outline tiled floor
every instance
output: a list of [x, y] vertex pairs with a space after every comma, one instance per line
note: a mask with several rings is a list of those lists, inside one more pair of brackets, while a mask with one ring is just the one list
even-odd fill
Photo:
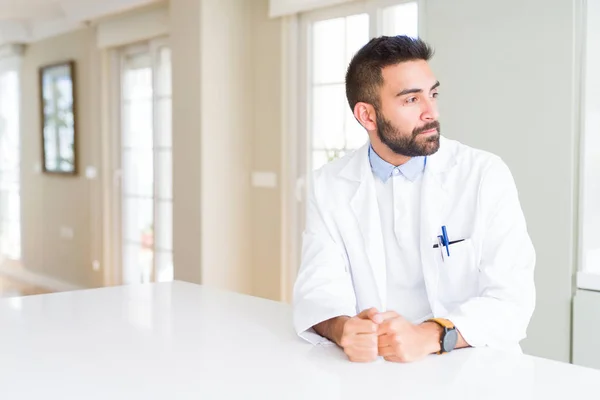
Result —
[[25, 283], [19, 282], [10, 278], [0, 275], [0, 297], [7, 297], [24, 296], [38, 294], [42, 294], [49, 293], [49, 291], [45, 289], [29, 285]]

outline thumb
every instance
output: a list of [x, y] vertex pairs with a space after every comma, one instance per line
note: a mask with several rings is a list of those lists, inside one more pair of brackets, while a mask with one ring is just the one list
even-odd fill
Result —
[[379, 324], [384, 321], [376, 308], [373, 307], [362, 311], [361, 313], [357, 315], [358, 318], [363, 319], [368, 319], [377, 324]]

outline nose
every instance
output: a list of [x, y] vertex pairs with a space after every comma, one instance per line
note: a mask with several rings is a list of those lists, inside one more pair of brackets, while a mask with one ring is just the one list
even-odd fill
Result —
[[423, 102], [422, 103], [423, 107], [421, 117], [422, 121], [429, 122], [437, 120], [439, 116], [437, 104], [435, 99], [430, 98]]

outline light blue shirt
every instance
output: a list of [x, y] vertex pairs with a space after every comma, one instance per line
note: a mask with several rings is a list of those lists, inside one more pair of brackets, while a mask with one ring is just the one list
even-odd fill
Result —
[[404, 164], [397, 167], [385, 161], [373, 150], [372, 146], [369, 146], [369, 160], [373, 173], [384, 183], [392, 176], [397, 176], [401, 175], [410, 181], [413, 182], [422, 174], [426, 165], [427, 157], [421, 156], [412, 158]]

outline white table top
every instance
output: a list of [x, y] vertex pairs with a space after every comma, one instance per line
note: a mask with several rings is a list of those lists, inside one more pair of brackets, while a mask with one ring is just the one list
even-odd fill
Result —
[[527, 356], [505, 354], [487, 349], [465, 349], [441, 356], [433, 355], [415, 364], [394, 364], [383, 360], [368, 364], [351, 364], [337, 347], [314, 347], [296, 337], [291, 326], [291, 308], [287, 305], [181, 282], [127, 286], [7, 299], [0, 299], [0, 399], [344, 399], [462, 399], [590, 399], [597, 395], [600, 371]]

